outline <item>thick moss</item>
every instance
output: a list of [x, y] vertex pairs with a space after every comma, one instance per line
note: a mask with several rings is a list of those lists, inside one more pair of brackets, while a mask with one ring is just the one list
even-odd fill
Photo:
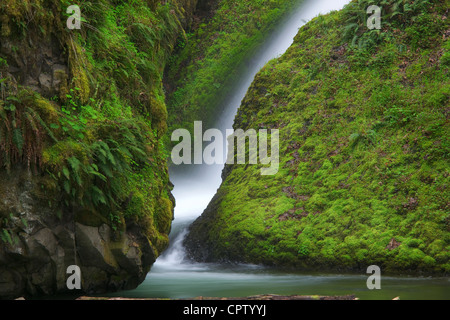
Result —
[[[67, 46], [69, 48], [68, 53], [69, 51], [68, 63], [70, 68], [71, 76], [71, 88], [77, 88], [76, 94], [82, 104], [86, 104], [90, 96], [90, 84], [87, 73], [91, 71], [92, 67], [84, 54], [83, 55], [81, 44], [73, 40], [73, 38], [69, 38]], [[63, 101], [67, 101], [67, 96], [63, 97]]]
[[[227, 166], [224, 172], [224, 182], [207, 210], [191, 227], [186, 243], [190, 253], [195, 259], [208, 261], [229, 260], [251, 263], [260, 263], [305, 269], [348, 270], [363, 270], [372, 264], [377, 264], [387, 272], [445, 274], [449, 272], [449, 254], [450, 244], [448, 198], [449, 156], [448, 127], [449, 69], [442, 61], [449, 39], [445, 32], [449, 27], [445, 5], [439, 1], [431, 1], [429, 5], [417, 2], [400, 16], [397, 11], [403, 9], [390, 1], [386, 7], [385, 30], [368, 32], [365, 28], [365, 1], [355, 1], [342, 11], [318, 17], [301, 29], [292, 46], [282, 57], [271, 62], [262, 69], [251, 86], [237, 114], [234, 127], [246, 130], [264, 128], [280, 130], [280, 169], [277, 175], [266, 177], [260, 176], [260, 166], [241, 165]], [[412, 30], [427, 29], [427, 41], [421, 41], [421, 33]], [[429, 22], [430, 26], [413, 23], [418, 19]]]
[[162, 97], [156, 97], [152, 96], [150, 99], [150, 110], [152, 118], [153, 125], [154, 127], [157, 131], [159, 136], [163, 136], [167, 132], [168, 126], [167, 127], [168, 114], [164, 100]]

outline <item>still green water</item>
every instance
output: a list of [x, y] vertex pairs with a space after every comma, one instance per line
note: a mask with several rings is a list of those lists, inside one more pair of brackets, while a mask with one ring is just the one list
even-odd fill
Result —
[[450, 300], [450, 278], [391, 277], [387, 276], [381, 276], [381, 290], [368, 290], [366, 283], [369, 275], [319, 274], [294, 274], [261, 267], [247, 266], [191, 265], [191, 269], [165, 271], [157, 268], [150, 273], [144, 283], [135, 290], [120, 292], [108, 295], [110, 297], [147, 298], [192, 298], [201, 296], [210, 297], [243, 297], [262, 294], [297, 295], [322, 295], [331, 296], [353, 294], [361, 300], [390, 300], [398, 296], [402, 300]]
[[135, 290], [117, 292], [106, 295], [108, 297], [187, 299], [198, 297], [229, 298], [238, 298], [266, 294], [289, 295], [313, 295], [334, 296], [353, 295], [362, 300], [391, 300], [399, 296], [401, 300], [450, 300], [450, 277], [428, 277], [390, 276], [381, 274], [381, 290], [368, 290], [367, 281], [371, 274], [335, 274], [290, 272], [262, 266], [235, 264], [212, 264], [191, 262], [186, 258], [182, 243], [187, 231], [190, 220], [177, 220], [171, 235], [172, 239], [170, 248], [158, 259], [142, 284]]

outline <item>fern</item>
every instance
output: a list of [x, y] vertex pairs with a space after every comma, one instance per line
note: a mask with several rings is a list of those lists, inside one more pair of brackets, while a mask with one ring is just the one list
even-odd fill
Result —
[[67, 180], [70, 180], [70, 173], [67, 167], [63, 167], [62, 171]]
[[2, 157], [0, 157], [0, 166], [4, 166], [8, 172], [12, 165], [21, 163], [27, 165], [28, 167], [32, 166], [37, 169], [41, 164], [42, 152], [44, 145], [47, 141], [57, 141], [56, 137], [46, 124], [44, 118], [40, 113], [43, 105], [46, 112], [53, 112], [50, 104], [43, 99], [37, 94], [27, 89], [21, 88], [15, 96], [10, 95], [0, 103], [0, 151], [2, 151]]
[[98, 178], [102, 181], [105, 182], [107, 181], [107, 177], [99, 172], [99, 169], [97, 165], [96, 164], [92, 164], [88, 166], [84, 169], [87, 174], [92, 176], [92, 178]]
[[350, 147], [353, 151], [357, 146], [362, 145], [366, 147], [370, 145], [374, 145], [376, 144], [377, 136], [375, 131], [373, 130], [370, 130], [366, 131], [354, 133], [349, 137]]
[[[362, 50], [370, 50], [386, 38], [385, 32], [391, 32], [391, 26], [395, 26], [398, 28], [404, 28], [413, 24], [417, 15], [433, 2], [438, 1], [422, 0], [407, 1], [403, 0], [384, 0], [380, 1], [366, 0], [358, 0], [350, 4], [344, 8], [344, 12], [346, 19], [346, 24], [343, 29], [343, 39], [351, 42], [352, 47]], [[368, 17], [366, 10], [371, 5], [376, 5], [381, 7], [383, 11], [382, 22], [383, 28], [383, 32], [377, 32], [369, 31], [366, 24]]]
[[27, 114], [31, 117], [29, 118], [37, 120], [39, 124], [45, 131], [48, 136], [49, 137], [54, 141], [52, 142], [57, 142], [59, 141], [56, 137], [53, 132], [47, 125], [45, 122], [37, 112], [31, 108], [27, 107], [26, 110]]
[[1, 238], [4, 243], [10, 243], [8, 244], [13, 245], [13, 241], [10, 234], [8, 230], [4, 229], [2, 231]]
[[97, 206], [100, 204], [102, 204], [106, 205], [107, 203], [105, 195], [102, 190], [101, 190], [96, 186], [92, 186], [91, 191], [92, 203]]
[[12, 141], [13, 143], [16, 147], [18, 151], [20, 156], [22, 156], [24, 143], [24, 139], [23, 137], [21, 128], [16, 128], [13, 130]]
[[81, 187], [82, 185], [82, 180], [80, 176], [81, 164], [81, 162], [75, 157], [71, 157], [67, 159], [67, 160], [71, 167], [73, 175], [72, 173], [72, 175], [76, 183]]

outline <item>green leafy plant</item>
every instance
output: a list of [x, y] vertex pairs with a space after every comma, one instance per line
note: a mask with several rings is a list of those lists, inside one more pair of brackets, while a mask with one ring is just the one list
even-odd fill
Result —
[[359, 146], [363, 146], [366, 147], [370, 145], [375, 145], [377, 140], [377, 135], [375, 131], [373, 130], [368, 130], [366, 131], [362, 131], [355, 133], [354, 133], [349, 137], [350, 145], [351, 148], [354, 149]]
[[309, 247], [307, 245], [303, 244], [299, 247], [298, 252], [298, 254], [303, 257], [305, 257], [309, 255], [310, 253]]
[[[380, 1], [368, 0], [353, 1], [345, 7], [344, 11], [346, 19], [346, 25], [344, 29], [343, 37], [346, 41], [350, 41], [353, 48], [371, 51], [379, 44], [393, 37], [393, 31], [398, 28], [411, 28], [411, 30], [424, 29], [429, 28], [430, 24], [422, 23], [423, 21], [421, 12], [437, 1], [429, 0], [416, 0], [412, 1], [400, 0], [384, 0]], [[382, 30], [369, 30], [367, 27], [368, 14], [366, 12], [367, 8], [372, 5], [378, 5], [382, 10]], [[423, 38], [423, 34], [419, 31], [416, 31], [418, 36]]]
[[40, 166], [42, 151], [47, 140], [51, 140], [56, 141], [56, 138], [44, 119], [55, 116], [56, 112], [51, 105], [42, 100], [37, 94], [31, 93], [27, 89], [23, 89], [15, 96], [9, 96], [3, 101], [0, 100], [0, 150], [2, 154], [0, 158], [0, 165], [3, 165], [9, 171], [12, 165], [18, 163], [22, 163], [36, 167]]
[[407, 108], [401, 107], [399, 107], [395, 105], [393, 105], [393, 106], [387, 109], [384, 114], [385, 120], [390, 126], [400, 126], [405, 125], [409, 122], [416, 118], [416, 112]]
[[27, 225], [26, 221], [23, 219], [21, 219], [22, 225], [18, 225], [17, 227], [13, 221], [13, 215], [11, 212], [8, 216], [0, 218], [0, 239], [3, 243], [8, 244], [12, 246], [17, 245], [19, 239], [14, 229], [18, 227], [21, 228], [26, 227]]

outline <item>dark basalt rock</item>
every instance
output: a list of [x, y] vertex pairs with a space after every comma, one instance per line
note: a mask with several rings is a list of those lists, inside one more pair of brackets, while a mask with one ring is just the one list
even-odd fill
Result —
[[[61, 207], [49, 207], [48, 202], [44, 201], [39, 192], [40, 177], [19, 169], [7, 174], [0, 175], [0, 216], [4, 223], [1, 231], [4, 239], [7, 232], [9, 241], [1, 240], [0, 251], [0, 298], [10, 298], [60, 294], [70, 292], [67, 288], [66, 281], [69, 276], [66, 272], [70, 265], [80, 266], [82, 288], [80, 292], [91, 293], [99, 293], [118, 290], [132, 289], [138, 286], [144, 279], [155, 259], [155, 254], [147, 238], [139, 227], [130, 224], [120, 233], [114, 232], [110, 226], [104, 223], [99, 226], [91, 226], [75, 221], [76, 210], [70, 211]], [[54, 212], [61, 212], [60, 216]]]

